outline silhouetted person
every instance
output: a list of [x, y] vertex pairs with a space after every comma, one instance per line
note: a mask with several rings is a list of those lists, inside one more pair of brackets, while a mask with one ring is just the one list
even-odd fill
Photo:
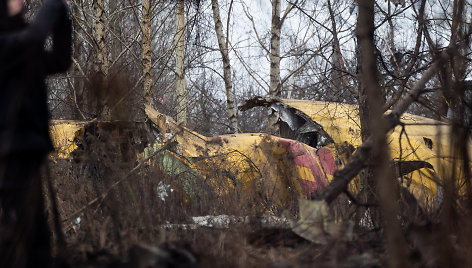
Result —
[[[44, 204], [40, 171], [41, 167], [46, 161], [46, 156], [52, 149], [48, 128], [49, 115], [47, 105], [47, 96], [45, 80], [47, 75], [63, 72], [67, 70], [71, 62], [71, 25], [64, 0], [48, 0], [31, 23], [27, 24], [23, 18], [23, 0], [0, 0], [0, 222], [0, 267], [50, 267], [51, 250], [50, 241], [50, 232], [44, 212]], [[52, 45], [50, 49], [45, 48], [46, 38], [52, 36]]]

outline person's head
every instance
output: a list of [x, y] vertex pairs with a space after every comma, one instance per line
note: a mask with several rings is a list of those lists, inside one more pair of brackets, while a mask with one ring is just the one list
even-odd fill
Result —
[[6, 0], [7, 2], [7, 4], [8, 16], [12, 17], [17, 15], [21, 13], [23, 9], [24, 5], [24, 0]]
[[17, 15], [21, 13], [23, 9], [24, 4], [24, 0], [0, 0], [0, 19], [4, 19], [6, 17], [12, 17]]
[[24, 0], [0, 0], [0, 32], [10, 31], [18, 29], [19, 27], [23, 27], [24, 23], [23, 18], [23, 14]]

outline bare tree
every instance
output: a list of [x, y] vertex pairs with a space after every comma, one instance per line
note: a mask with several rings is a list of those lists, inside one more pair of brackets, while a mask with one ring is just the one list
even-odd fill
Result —
[[[223, 26], [221, 20], [220, 14], [220, 10], [218, 0], [211, 0], [212, 6], [215, 29], [223, 63], [224, 79], [226, 92], [227, 104], [227, 111], [231, 133], [235, 133], [239, 132], [238, 125], [238, 119], [232, 80], [231, 65], [229, 56], [228, 43], [228, 33], [225, 38], [223, 31]], [[231, 11], [231, 7], [234, 1], [231, 1], [230, 5], [229, 14]], [[227, 27], [229, 26], [229, 21], [230, 17], [228, 13], [228, 20]], [[229, 32], [229, 29], [226, 30]]]
[[[382, 95], [378, 80], [377, 62], [374, 52], [375, 51], [374, 36], [374, 0], [358, 0], [359, 10], [357, 26], [357, 31], [360, 56], [360, 66], [362, 90], [363, 95], [359, 95], [359, 99], [364, 99], [363, 104], [370, 108], [363, 116], [367, 116], [369, 130], [364, 134], [372, 135], [373, 139], [373, 149], [370, 159], [374, 159], [368, 169], [372, 168], [372, 177], [368, 178], [371, 191], [378, 190], [378, 198], [380, 202], [383, 224], [386, 231], [387, 241], [387, 247], [391, 255], [389, 259], [391, 267], [405, 267], [405, 251], [406, 245], [401, 232], [397, 217], [399, 210], [397, 206], [398, 194], [394, 182], [394, 178], [392, 170], [390, 166], [389, 153], [386, 137], [386, 121], [382, 116], [383, 113], [382, 108], [385, 101]], [[366, 107], [360, 107], [361, 110]]]
[[175, 7], [176, 11], [176, 63], [175, 67], [176, 69], [176, 84], [177, 106], [177, 122], [185, 125], [187, 122], [187, 106], [186, 95], [185, 72], [185, 66], [184, 62], [185, 46], [184, 42], [185, 34], [185, 9], [184, 0], [178, 0]]
[[330, 76], [331, 81], [336, 89], [342, 92], [344, 88], [350, 91], [349, 92], [357, 97], [357, 92], [351, 84], [348, 78], [347, 72], [344, 61], [341, 49], [341, 45], [339, 39], [338, 32], [338, 28], [336, 18], [331, 1], [328, 0], [327, 5], [329, 13], [329, 17], [331, 22], [332, 44], [333, 56], [331, 64], [332, 68]]
[[104, 76], [108, 76], [109, 66], [108, 50], [106, 42], [106, 32], [105, 27], [106, 23], [106, 19], [105, 0], [93, 0], [92, 4], [94, 17], [93, 20], [93, 32], [97, 49], [97, 71], [101, 72]]
[[152, 19], [152, 10], [150, 0], [142, 0], [142, 21], [141, 25], [142, 37], [142, 57], [143, 79], [144, 103], [147, 105], [153, 105], [152, 80], [152, 53], [151, 49], [152, 45], [151, 25]]
[[[268, 92], [270, 97], [281, 97], [282, 85], [287, 80], [305, 66], [306, 62], [299, 67], [281, 80], [280, 66], [281, 58], [280, 46], [281, 38], [281, 30], [285, 20], [292, 11], [299, 1], [289, 2], [286, 7], [283, 14], [281, 14], [281, 0], [274, 0], [272, 3], [271, 25], [270, 32], [270, 49], [265, 45], [257, 31], [253, 18], [249, 14], [247, 10], [244, 11], [251, 22], [258, 41], [264, 51], [266, 51], [269, 57], [270, 65], [270, 73], [269, 75], [270, 79]], [[269, 127], [271, 132], [275, 134], [279, 132], [277, 125], [278, 112], [272, 110], [269, 119]], [[247, 68], [246, 66], [247, 72], [252, 72]], [[258, 85], [262, 85], [259, 81]], [[292, 49], [297, 51], [297, 48]]]
[[[270, 56], [270, 76], [269, 97], [280, 97], [281, 92], [280, 73], [280, 38], [282, 22], [280, 18], [280, 0], [272, 0], [272, 18], [271, 29]], [[278, 130], [276, 126], [278, 114], [273, 110], [269, 118], [269, 125], [271, 128], [273, 133], [278, 133]]]
[[109, 71], [109, 59], [105, 26], [106, 26], [106, 19], [105, 0], [93, 0], [92, 7], [94, 16], [93, 21], [93, 31], [94, 41], [96, 45], [96, 74], [94, 84], [96, 87], [95, 91], [99, 91], [99, 96], [98, 100], [99, 104], [99, 117], [103, 120], [111, 120], [111, 109], [107, 90], [108, 86], [107, 83]]

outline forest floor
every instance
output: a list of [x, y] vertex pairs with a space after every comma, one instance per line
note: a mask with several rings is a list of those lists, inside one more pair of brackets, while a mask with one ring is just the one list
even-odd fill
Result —
[[111, 248], [95, 249], [90, 248], [86, 250], [91, 245], [71, 245], [72, 267], [379, 267], [383, 266], [379, 253], [369, 244], [358, 241], [349, 243], [337, 241], [333, 241], [326, 245], [316, 245], [300, 238], [288, 230], [267, 229], [263, 230], [236, 227], [225, 230], [215, 230], [210, 228], [161, 233], [157, 237], [166, 241], [158, 245], [139, 243], [131, 245], [124, 254], [115, 253]]
[[[106, 168], [106, 176], [99, 175], [94, 167], [80, 165], [72, 161], [60, 161], [52, 164], [52, 177], [57, 193], [58, 207], [68, 247], [68, 261], [74, 267], [329, 267], [382, 267], [384, 251], [382, 242], [378, 233], [367, 233], [362, 236], [357, 236], [350, 241], [334, 239], [323, 244], [316, 244], [299, 237], [288, 228], [279, 224], [261, 224], [262, 215], [248, 210], [243, 201], [231, 196], [220, 198], [201, 192], [197, 199], [190, 199], [183, 189], [168, 176], [157, 168], [148, 167], [143, 171], [115, 185], [120, 175]], [[243, 222], [229, 221], [226, 216], [222, 216], [217, 220], [200, 217], [197, 225], [195, 216], [233, 215], [237, 218], [251, 217], [250, 221]], [[86, 172], [90, 176], [82, 176]], [[163, 188], [166, 194], [162, 195]]]

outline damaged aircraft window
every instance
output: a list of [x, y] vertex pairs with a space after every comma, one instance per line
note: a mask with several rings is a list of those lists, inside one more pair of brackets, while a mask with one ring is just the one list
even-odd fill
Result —
[[424, 137], [423, 138], [424, 142], [426, 146], [430, 149], [433, 149], [433, 141], [431, 139]]

